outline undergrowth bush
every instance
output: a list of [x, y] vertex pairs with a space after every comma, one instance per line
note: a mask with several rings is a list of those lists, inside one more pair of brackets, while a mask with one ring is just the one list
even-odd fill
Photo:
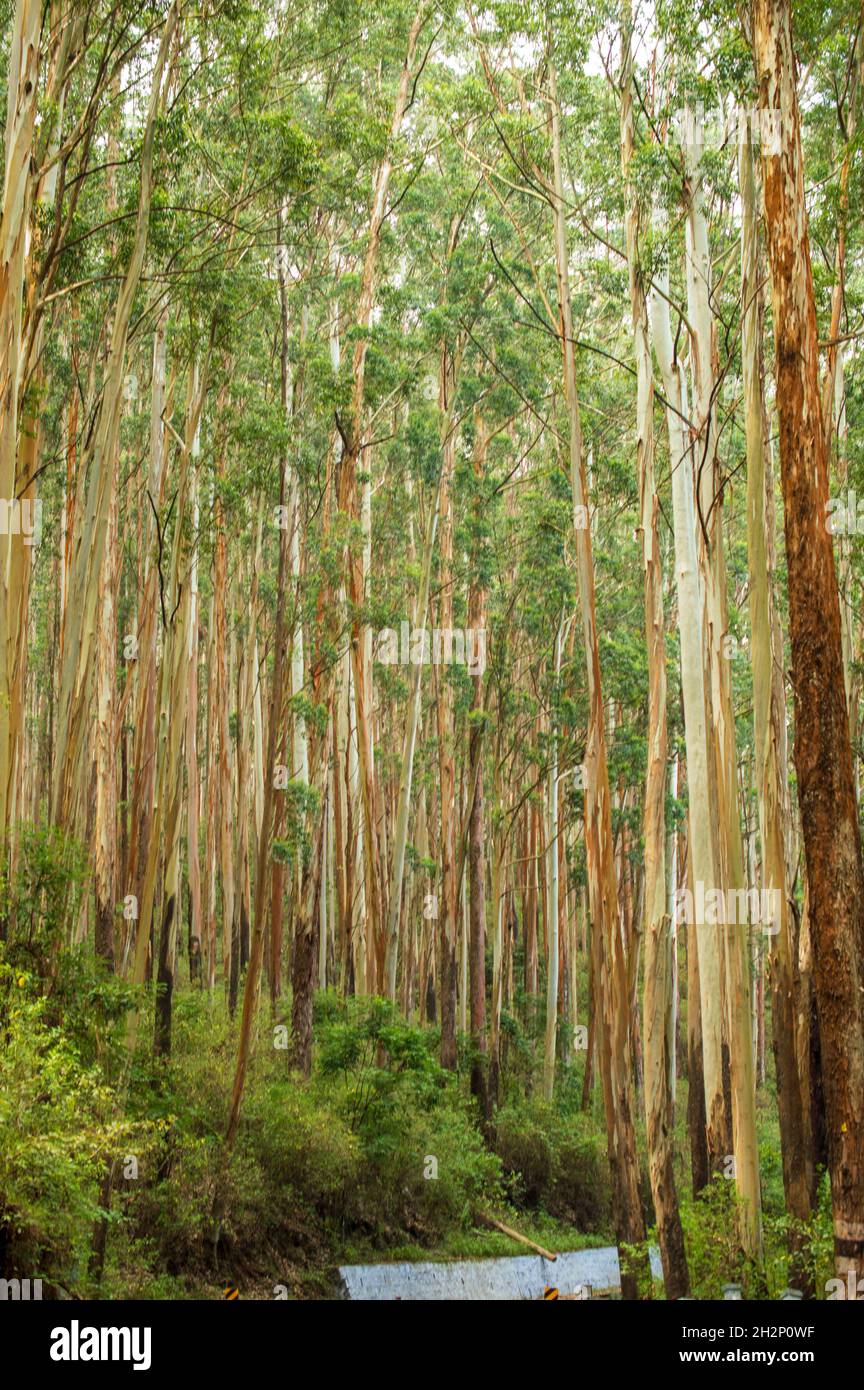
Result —
[[129, 1151], [144, 1152], [154, 1141], [153, 1127], [132, 1122], [118, 1113], [115, 1092], [106, 1084], [101, 1067], [82, 1058], [74, 1037], [51, 1023], [52, 1001], [34, 992], [32, 980], [9, 964], [0, 945], [0, 1267], [6, 1272], [65, 1285], [83, 1280], [92, 1224], [98, 1213], [98, 1188], [108, 1160]]
[[[485, 1148], [472, 1105], [456, 1078], [439, 1067], [430, 1037], [403, 1022], [383, 1000], [337, 1000], [323, 996], [317, 1010], [317, 1056], [312, 1079], [304, 1082], [290, 1072], [286, 1052], [272, 1046], [270, 1030], [262, 1018], [257, 1051], [251, 1067], [236, 1148], [226, 1179], [221, 1251], [235, 1267], [282, 1259], [327, 1258], [348, 1228], [372, 1250], [401, 1242], [433, 1243], [453, 1228], [468, 1228], [476, 1208], [492, 1207], [501, 1199], [499, 1159]], [[210, 1220], [234, 1058], [233, 1027], [222, 1002], [187, 993], [177, 1005], [172, 1065], [138, 1062], [132, 1099], [137, 1115], [164, 1126], [161, 1154], [152, 1159], [143, 1183], [121, 1193], [122, 1212], [140, 1250], [157, 1251], [166, 1272], [207, 1268], [212, 1258]]]
[[536, 1098], [511, 1101], [497, 1112], [494, 1134], [494, 1148], [503, 1163], [505, 1188], [512, 1205], [533, 1210], [543, 1209], [554, 1217], [587, 1233], [609, 1231], [611, 1216], [611, 1199], [604, 1139], [589, 1116], [578, 1113], [564, 1114]]

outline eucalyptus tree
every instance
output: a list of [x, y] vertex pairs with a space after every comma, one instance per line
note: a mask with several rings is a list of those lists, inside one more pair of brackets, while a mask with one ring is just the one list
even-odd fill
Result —
[[760, 112], [773, 124], [761, 146], [766, 242], [771, 273], [790, 624], [796, 723], [795, 757], [809, 893], [809, 923], [812, 938], [834, 1218], [834, 1252], [838, 1276], [861, 1272], [864, 1255], [864, 1116], [864, 1006], [861, 985], [864, 956], [862, 859], [843, 672], [840, 609], [831, 535], [827, 527], [828, 479], [826, 440], [819, 383], [818, 342], [804, 187], [804, 171], [791, 18], [789, 4], [753, 5], [752, 38]]
[[627, 260], [637, 377], [636, 440], [641, 509], [648, 678], [648, 739], [644, 810], [645, 910], [644, 1008], [645, 1096], [651, 1181], [659, 1233], [667, 1298], [684, 1296], [689, 1287], [672, 1152], [673, 1104], [668, 1020], [674, 1007], [672, 924], [667, 913], [665, 870], [666, 840], [665, 809], [668, 746], [666, 705], [667, 687], [662, 551], [660, 546], [659, 499], [654, 463], [653, 370], [649, 335], [647, 269], [640, 254], [640, 232], [646, 210], [638, 202], [633, 166], [636, 143], [633, 60], [633, 13], [628, 3], [622, 10], [621, 47], [621, 154], [625, 191], [625, 224]]

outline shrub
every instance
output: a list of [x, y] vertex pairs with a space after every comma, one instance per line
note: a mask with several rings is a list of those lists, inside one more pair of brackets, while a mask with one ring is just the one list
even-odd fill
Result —
[[118, 1117], [115, 1097], [97, 1066], [83, 1062], [73, 1040], [46, 1021], [51, 1004], [34, 992], [33, 983], [0, 956], [0, 1214], [0, 1268], [29, 1277], [41, 1277], [68, 1287], [84, 1281], [92, 1225], [98, 1214], [99, 1185], [108, 1160], [132, 1150], [140, 1153], [154, 1141], [151, 1128]]
[[695, 1299], [721, 1299], [723, 1283], [741, 1284], [745, 1296], [765, 1296], [754, 1288], [754, 1273], [740, 1243], [736, 1191], [734, 1183], [717, 1174], [710, 1184], [694, 1199], [681, 1203], [681, 1212], [692, 1294]]
[[499, 1111], [496, 1119], [494, 1147], [503, 1162], [505, 1187], [511, 1203], [534, 1210], [543, 1209], [553, 1216], [588, 1233], [608, 1230], [610, 1215], [610, 1191], [604, 1139], [593, 1127], [590, 1117], [579, 1113], [564, 1115], [537, 1099], [512, 1102]]
[[[319, 1051], [313, 1078], [305, 1082], [288, 1072], [285, 1052], [269, 1047], [265, 1023], [251, 1067], [236, 1147], [225, 1181], [221, 1250], [230, 1264], [258, 1270], [291, 1261], [319, 1266], [333, 1260], [349, 1229], [371, 1249], [386, 1249], [406, 1240], [430, 1244], [455, 1227], [468, 1228], [475, 1206], [492, 1207], [500, 1198], [500, 1161], [487, 1151], [474, 1120], [475, 1108], [453, 1077], [438, 1066], [429, 1035], [400, 1021], [385, 1000], [338, 1000], [325, 995], [317, 1001]], [[210, 1219], [234, 1056], [233, 1027], [222, 1002], [188, 994], [181, 996], [175, 1018], [175, 1047], [169, 1069], [142, 1059], [137, 1065], [134, 1098], [137, 1112], [164, 1127], [160, 1164], [151, 1164], [140, 1187], [126, 1193], [121, 1204], [137, 1249], [160, 1272], [205, 1271], [212, 1260]]]

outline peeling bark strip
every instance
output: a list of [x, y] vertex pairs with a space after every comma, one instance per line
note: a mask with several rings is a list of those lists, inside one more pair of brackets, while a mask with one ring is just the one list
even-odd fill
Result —
[[771, 111], [779, 127], [779, 140], [761, 144], [766, 236], [772, 281], [776, 358], [775, 365], [785, 522], [796, 733], [795, 758], [808, 880], [815, 991], [819, 1022], [838, 1277], [864, 1273], [864, 882], [844, 685], [839, 597], [831, 540], [825, 522], [829, 486], [818, 377], [817, 330], [804, 189], [804, 176], [789, 0], [754, 0], [753, 48], [761, 112]]

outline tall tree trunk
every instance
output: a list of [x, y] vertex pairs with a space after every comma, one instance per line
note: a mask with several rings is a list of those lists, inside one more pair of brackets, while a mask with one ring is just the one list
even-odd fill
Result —
[[[739, 144], [739, 177], [742, 211], [742, 368], [746, 415], [747, 477], [747, 512], [756, 782], [764, 885], [776, 904], [771, 941], [772, 1034], [775, 1062], [784, 1187], [787, 1210], [800, 1229], [793, 1230], [790, 1245], [793, 1255], [800, 1252], [804, 1225], [810, 1215], [810, 1156], [795, 1042], [795, 980], [789, 905], [791, 894], [785, 854], [783, 820], [787, 810], [785, 777], [781, 777], [780, 742], [786, 730], [782, 683], [773, 676], [782, 666], [782, 650], [773, 598], [773, 508], [767, 507], [774, 480], [766, 466], [766, 431], [762, 345], [763, 312], [759, 276], [757, 201], [752, 149], [748, 138]], [[806, 1276], [801, 1261], [794, 1276], [797, 1287]]]
[[200, 375], [195, 363], [189, 373], [186, 422], [179, 466], [175, 529], [168, 592], [169, 620], [163, 635], [163, 656], [159, 678], [159, 734], [157, 758], [157, 798], [158, 818], [154, 823], [149, 849], [136, 954], [136, 981], [140, 981], [146, 942], [154, 912], [156, 880], [162, 835], [164, 831], [164, 898], [159, 942], [154, 1049], [157, 1056], [170, 1054], [176, 946], [181, 915], [180, 848], [184, 786], [184, 747], [188, 685], [188, 632], [190, 593], [186, 578], [189, 567], [189, 519], [193, 444], [198, 428], [206, 388], [207, 368]]
[[[486, 989], [485, 966], [486, 942], [485, 867], [484, 845], [485, 827], [483, 762], [483, 672], [479, 671], [472, 675], [472, 725], [469, 738], [468, 798], [469, 922], [468, 954], [469, 958], [470, 1024], [472, 1051], [471, 1089], [479, 1104], [481, 1115], [485, 1120], [490, 1120], [486, 1026]], [[483, 576], [482, 535], [482, 491], [489, 438], [487, 426], [479, 409], [475, 407], [473, 456], [475, 525], [477, 538], [469, 587], [468, 624], [474, 635], [485, 630], [485, 589]]]
[[116, 690], [117, 597], [118, 497], [119, 453], [115, 452], [111, 465], [113, 472], [104, 561], [99, 577], [95, 744], [96, 748], [95, 887], [96, 898], [95, 949], [110, 971], [114, 969], [114, 917], [116, 892], [117, 805], [116, 800], [117, 709]]
[[161, 515], [167, 469], [167, 434], [163, 417], [166, 413], [166, 358], [168, 307], [166, 300], [157, 320], [153, 341], [148, 492], [148, 506], [142, 531], [144, 558], [142, 592], [138, 610], [136, 706], [134, 716], [135, 743], [132, 801], [137, 813], [132, 816], [127, 877], [124, 889], [140, 903], [152, 824], [156, 759], [156, 720], [158, 568], [157, 526], [152, 514]]
[[[229, 717], [230, 701], [230, 676], [228, 660], [227, 539], [223, 504], [218, 489], [214, 501], [214, 611], [216, 630], [216, 713], [219, 747], [218, 780], [219, 857], [222, 898], [222, 938], [223, 984], [232, 1003], [231, 984], [234, 934], [235, 890], [232, 823], [232, 746]], [[221, 454], [217, 462], [218, 476], [224, 474], [224, 463]]]
[[206, 866], [204, 916], [204, 925], [206, 936], [206, 983], [209, 993], [215, 988], [217, 951], [216, 914], [216, 871], [218, 859], [219, 835], [218, 789], [219, 783], [218, 685], [216, 651], [215, 598], [211, 595], [208, 626], [207, 734], [206, 767], [206, 801], [205, 862]]
[[[387, 996], [392, 1002], [396, 1001], [397, 972], [403, 879], [408, 837], [408, 825], [413, 777], [414, 757], [421, 710], [423, 662], [417, 661], [412, 670], [409, 702], [401, 762], [398, 801], [394, 831], [392, 878], [390, 885], [386, 951], [386, 974]], [[414, 615], [414, 630], [425, 629], [429, 600], [434, 547], [438, 520], [443, 475], [442, 471], [430, 506], [421, 560], [421, 575]], [[449, 418], [445, 422], [445, 430], [449, 429]]]
[[819, 1026], [834, 1223], [835, 1262], [838, 1278], [864, 1275], [864, 882], [844, 685], [838, 588], [830, 535], [827, 529], [828, 469], [818, 381], [818, 343], [805, 196], [796, 73], [789, 0], [753, 0], [753, 47], [764, 137], [761, 146], [767, 248], [771, 273], [776, 351], [776, 385], [785, 522], [795, 720], [795, 762], [808, 879], [813, 971]]
[[569, 427], [570, 470], [574, 519], [574, 537], [582, 616], [583, 642], [591, 716], [586, 747], [585, 831], [592, 921], [601, 941], [597, 1020], [613, 1197], [613, 1211], [621, 1268], [622, 1295], [630, 1299], [637, 1298], [639, 1277], [649, 1280], [644, 1221], [641, 1207], [635, 1134], [629, 1028], [629, 999], [627, 967], [619, 926], [603, 704], [597, 630], [594, 573], [590, 528], [579, 524], [588, 513], [588, 495], [577, 383], [561, 152], [560, 116], [554, 63], [550, 63], [548, 78], [553, 170], [553, 207], [558, 304]]
[[[454, 1071], [457, 1064], [457, 933], [458, 898], [456, 879], [454, 724], [454, 692], [446, 672], [442, 671], [438, 683], [437, 716], [441, 833], [440, 846], [441, 868], [441, 888], [439, 908], [441, 1041], [441, 1065]], [[440, 575], [439, 626], [444, 631], [453, 630], [453, 521], [452, 488], [458, 433], [452, 428], [443, 441], [440, 507]], [[452, 413], [455, 388], [452, 356], [444, 342], [441, 349], [439, 385], [439, 408]]]
[[[343, 451], [340, 468], [339, 507], [351, 517], [360, 518], [357, 475], [363, 446], [365, 399], [365, 374], [369, 332], [374, 304], [381, 238], [393, 165], [394, 150], [408, 104], [410, 79], [418, 40], [426, 15], [421, 9], [412, 20], [392, 114], [386, 153], [375, 173], [367, 239], [355, 324], [357, 332], [353, 358], [353, 382], [350, 419], [347, 431], [343, 429]], [[380, 957], [375, 970], [384, 965], [382, 949], [385, 909], [379, 824], [379, 795], [375, 773], [371, 694], [372, 675], [367, 626], [361, 619], [366, 598], [362, 555], [348, 551], [345, 589], [352, 611], [351, 658], [356, 695], [359, 765], [363, 805], [367, 924], [367, 948], [372, 959]], [[367, 510], [372, 491], [366, 485], [363, 498]]]
[[85, 512], [76, 526], [58, 704], [57, 742], [52, 820], [69, 828], [73, 823], [85, 736], [89, 723], [93, 649], [96, 636], [99, 577], [102, 568], [113, 488], [114, 457], [118, 447], [129, 326], [146, 250], [154, 179], [153, 159], [156, 122], [163, 103], [163, 78], [177, 22], [179, 0], [173, 0], [164, 24], [154, 70], [143, 139], [138, 208], [129, 262], [117, 299], [100, 408], [90, 458]]
[[687, 943], [687, 1050], [688, 1094], [687, 1117], [690, 1148], [691, 1179], [693, 1194], [697, 1195], [707, 1187], [711, 1175], [707, 1144], [707, 1136], [701, 1018], [701, 1001], [698, 952], [695, 939], [697, 928], [692, 923], [686, 927]]
[[[222, 1180], [217, 1188], [214, 1204], [214, 1224], [218, 1228], [223, 1208], [225, 1171], [236, 1139], [251, 1049], [254, 1019], [256, 1015], [265, 939], [267, 904], [271, 889], [271, 877], [267, 869], [270, 861], [277, 757], [286, 639], [285, 605], [290, 543], [287, 529], [279, 530], [279, 553], [275, 621], [273, 670], [268, 725], [268, 741], [261, 829], [259, 838], [249, 965], [246, 976], [237, 1055], [229, 1115], [222, 1152]], [[280, 472], [280, 508], [286, 503], [288, 462], [286, 457]]]
[[553, 690], [550, 717], [550, 762], [547, 793], [548, 819], [546, 865], [547, 899], [547, 983], [543, 1086], [545, 1100], [552, 1104], [554, 1093], [558, 1015], [559, 950], [559, 840], [560, 836], [558, 782], [558, 703], [560, 696], [561, 657], [564, 619], [562, 615], [555, 636], [553, 663]]
[[[666, 394], [675, 546], [675, 568], [679, 623], [681, 682], [684, 714], [689, 812], [689, 855], [693, 883], [713, 888], [718, 884], [713, 836], [709, 776], [705, 672], [703, 662], [702, 613], [696, 543], [696, 513], [690, 450], [687, 440], [688, 396], [683, 368], [674, 353], [668, 301], [668, 272], [658, 271], [651, 296], [653, 340]], [[728, 1131], [723, 1088], [722, 1046], [721, 929], [702, 926], [688, 933], [688, 949], [697, 949], [707, 1144], [710, 1170], [720, 1170], [728, 1150]]]
[[10, 723], [12, 703], [13, 671], [18, 632], [15, 616], [19, 596], [10, 589], [10, 564], [14, 527], [11, 514], [16, 498], [16, 465], [22, 361], [22, 314], [26, 245], [32, 197], [31, 167], [38, 88], [41, 3], [37, 0], [16, 0], [9, 50], [2, 213], [0, 217], [0, 502], [5, 510], [5, 532], [0, 538], [0, 863], [5, 869], [5, 848], [12, 790], [13, 754]]
[[[688, 138], [685, 148], [686, 262], [693, 408], [696, 430], [693, 446], [699, 519], [698, 533], [704, 621], [702, 633], [710, 717], [708, 727], [711, 822], [715, 835], [715, 879], [711, 886], [721, 890], [726, 907], [717, 936], [720, 946], [721, 993], [725, 1006], [721, 1022], [721, 1037], [728, 1047], [730, 1102], [736, 1185], [742, 1201], [742, 1234], [747, 1251], [755, 1258], [761, 1258], [761, 1204], [755, 1114], [755, 1086], [753, 1052], [746, 880], [737, 796], [737, 755], [730, 665], [725, 644], [729, 624], [723, 524], [723, 492], [717, 453], [718, 433], [716, 335], [712, 309], [711, 263], [699, 140]], [[713, 949], [715, 932], [704, 925], [698, 936], [699, 948]]]
[[198, 536], [200, 521], [198, 467], [200, 448], [200, 424], [192, 442], [192, 550], [190, 558], [188, 619], [187, 626], [187, 718], [185, 742], [187, 777], [187, 855], [190, 905], [189, 938], [189, 957], [190, 979], [200, 981], [202, 973], [202, 894], [199, 837], [200, 813], [200, 776], [198, 760], [198, 670], [199, 636]]
[[644, 933], [645, 949], [643, 1012], [644, 1088], [650, 1176], [667, 1298], [674, 1299], [689, 1293], [689, 1277], [674, 1174], [672, 1074], [674, 1047], [670, 1047], [669, 1019], [674, 1007], [671, 948], [671, 921], [666, 909], [665, 855], [666, 849], [665, 807], [667, 748], [666, 701], [666, 664], [662, 561], [658, 525], [659, 502], [654, 471], [653, 382], [646, 297], [639, 260], [639, 212], [630, 176], [635, 137], [633, 102], [632, 15], [626, 3], [622, 33], [621, 154], [625, 186], [625, 225], [631, 308], [637, 376], [637, 415], [636, 438], [643, 558], [645, 626], [648, 663], [648, 705], [647, 764], [644, 803]]

